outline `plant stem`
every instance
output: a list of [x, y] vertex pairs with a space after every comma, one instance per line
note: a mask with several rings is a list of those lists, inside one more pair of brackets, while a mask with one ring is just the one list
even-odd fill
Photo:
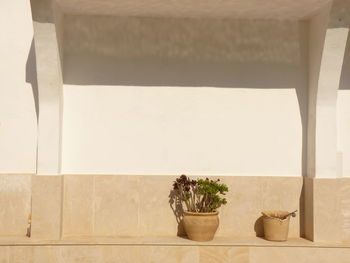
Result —
[[179, 185], [180, 194], [182, 198], [186, 205], [188, 211], [192, 211], [190, 209], [190, 205], [187, 199], [187, 196], [186, 196], [184, 191], [181, 185]]

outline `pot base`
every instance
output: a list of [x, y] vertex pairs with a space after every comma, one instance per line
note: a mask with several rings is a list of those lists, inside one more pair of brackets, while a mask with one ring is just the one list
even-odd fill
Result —
[[218, 212], [206, 213], [202, 213], [184, 212], [184, 218], [183, 220], [185, 232], [190, 240], [198, 241], [202, 242], [205, 241], [209, 241], [213, 239], [217, 230], [219, 223]]

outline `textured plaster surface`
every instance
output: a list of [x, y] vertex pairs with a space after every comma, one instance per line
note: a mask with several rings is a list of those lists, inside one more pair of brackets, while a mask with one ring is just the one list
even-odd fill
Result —
[[98, 14], [111, 15], [134, 16], [146, 16], [201, 17], [232, 17], [248, 19], [300, 19], [309, 17], [316, 12], [326, 4], [330, 2], [329, 0], [301, 0], [297, 1], [279, 0], [274, 0], [266, 1], [263, 6], [259, 0], [231, 0], [231, 1], [217, 0], [213, 1], [209, 0], [193, 1], [195, 0], [176, 1], [146, 0], [105, 0], [101, 1], [95, 0], [56, 0], [65, 12], [76, 14]]
[[37, 116], [34, 94], [36, 89], [36, 70], [34, 48], [32, 39], [33, 37], [33, 28], [29, 1], [22, 1], [2, 0], [0, 3], [0, 30], [3, 34], [0, 38], [0, 132], [0, 173], [4, 174], [9, 173], [20, 173], [31, 174], [36, 172]]

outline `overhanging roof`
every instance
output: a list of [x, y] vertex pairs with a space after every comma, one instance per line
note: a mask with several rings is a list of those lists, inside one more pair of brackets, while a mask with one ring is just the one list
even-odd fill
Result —
[[94, 15], [111, 15], [134, 16], [156, 16], [179, 17], [198, 17], [221, 18], [223, 17], [241, 19], [304, 19], [310, 17], [332, 0], [56, 0], [64, 13]]

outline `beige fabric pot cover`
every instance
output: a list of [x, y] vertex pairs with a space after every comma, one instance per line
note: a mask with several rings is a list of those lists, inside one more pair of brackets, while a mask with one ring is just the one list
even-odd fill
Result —
[[[263, 216], [263, 221], [264, 233], [265, 239], [272, 241], [286, 241], [288, 238], [290, 215], [288, 216], [287, 215], [291, 213], [290, 212], [277, 210], [273, 210], [269, 211], [264, 211], [262, 212]], [[283, 219], [286, 216], [287, 217]]]

